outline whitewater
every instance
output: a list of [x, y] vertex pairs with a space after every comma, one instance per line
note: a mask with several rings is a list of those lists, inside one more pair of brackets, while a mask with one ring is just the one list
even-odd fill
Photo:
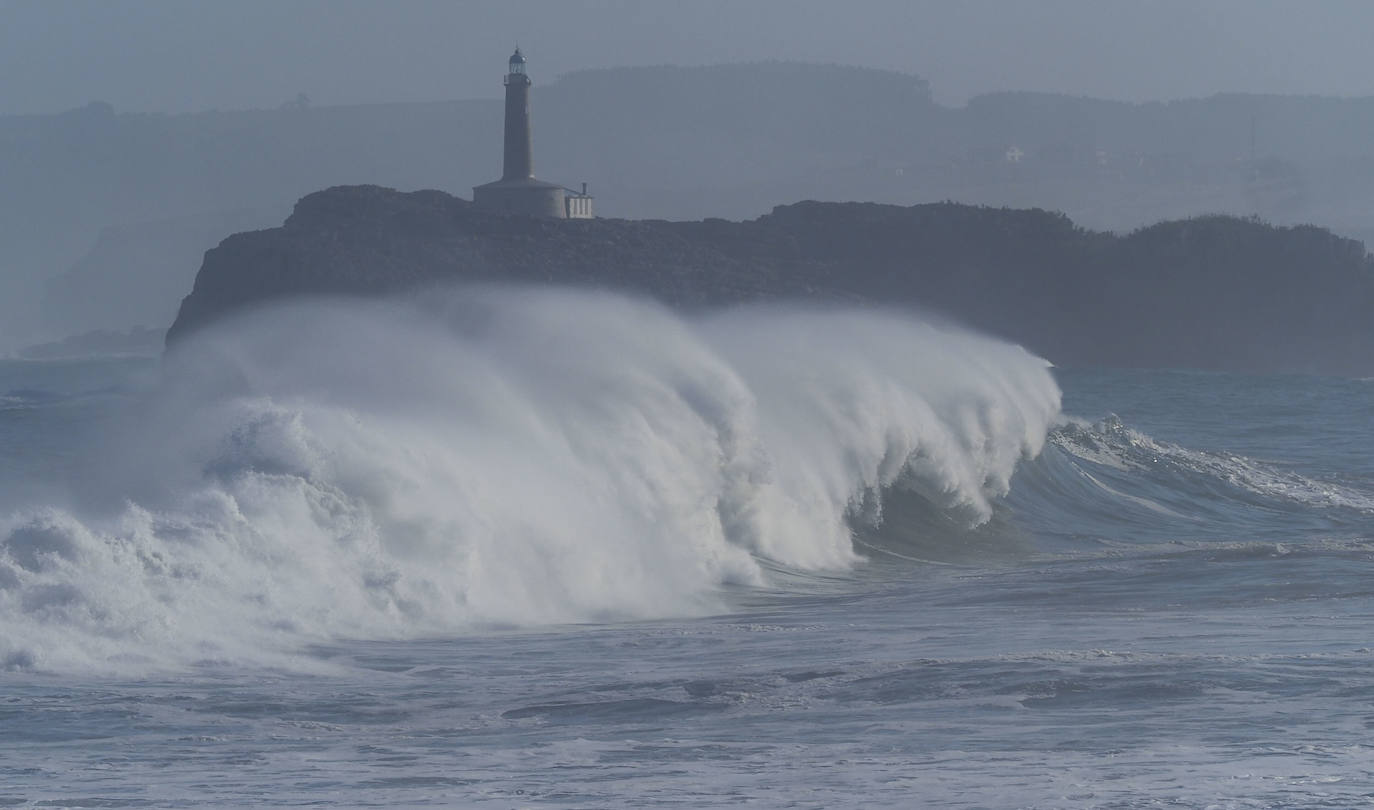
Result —
[[211, 325], [162, 357], [0, 363], [0, 806], [391, 806], [618, 807], [726, 805], [813, 807], [1346, 807], [1374, 800], [1369, 569], [1374, 540], [1374, 386], [1367, 381], [1173, 372], [1060, 370], [1020, 348], [925, 316], [873, 309], [778, 305], [683, 313], [615, 294], [492, 287], [448, 289], [392, 301], [296, 301]]

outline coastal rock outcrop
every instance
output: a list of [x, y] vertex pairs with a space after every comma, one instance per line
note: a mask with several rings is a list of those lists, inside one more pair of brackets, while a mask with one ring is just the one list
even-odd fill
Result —
[[1374, 375], [1374, 264], [1361, 243], [1315, 227], [1276, 227], [1254, 220], [1217, 216], [1163, 223], [1123, 236], [1081, 229], [1060, 213], [939, 203], [906, 207], [866, 203], [796, 202], [749, 221], [543, 220], [493, 213], [439, 191], [400, 192], [371, 185], [318, 191], [301, 199], [282, 227], [232, 235], [209, 252], [168, 336], [169, 345], [220, 317], [252, 305], [296, 296], [392, 294], [442, 282], [548, 283], [619, 290], [654, 297], [672, 306], [689, 308], [764, 300], [814, 300], [919, 307], [1018, 342], [1062, 365], [1142, 366]]

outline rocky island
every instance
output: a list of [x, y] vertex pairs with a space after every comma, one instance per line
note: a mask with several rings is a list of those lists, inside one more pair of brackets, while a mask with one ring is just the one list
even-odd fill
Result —
[[1019, 343], [1061, 365], [1160, 367], [1369, 376], [1374, 373], [1374, 266], [1363, 244], [1312, 226], [1276, 227], [1251, 219], [1216, 216], [1162, 223], [1122, 236], [1079, 228], [1063, 214], [940, 203], [906, 207], [866, 203], [796, 202], [749, 221], [575, 220], [539, 219], [490, 211], [440, 191], [401, 192], [374, 186], [333, 187], [304, 197], [280, 228], [234, 234], [209, 251], [167, 337], [169, 346], [210, 322], [255, 304], [302, 296], [378, 296], [452, 282], [570, 285], [630, 292], [686, 308], [770, 300], [805, 300], [916, 307], [948, 316], [975, 328]]

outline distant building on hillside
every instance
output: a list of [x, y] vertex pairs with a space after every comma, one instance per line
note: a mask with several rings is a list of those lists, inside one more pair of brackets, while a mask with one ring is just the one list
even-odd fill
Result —
[[476, 204], [486, 208], [536, 217], [581, 219], [593, 217], [593, 198], [587, 194], [585, 182], [580, 192], [557, 184], [535, 180], [532, 169], [532, 143], [530, 117], [530, 80], [526, 72], [526, 60], [518, 48], [509, 59], [509, 69], [505, 79], [504, 159], [502, 178], [497, 181], [474, 187], [473, 198]]

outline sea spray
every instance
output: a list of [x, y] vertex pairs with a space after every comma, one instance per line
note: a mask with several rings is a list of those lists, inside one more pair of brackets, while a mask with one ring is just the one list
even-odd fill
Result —
[[969, 526], [985, 521], [1020, 460], [1038, 453], [1058, 412], [1059, 393], [1044, 362], [1013, 346], [893, 313], [769, 306], [687, 316], [625, 297], [554, 290], [458, 289], [415, 302], [313, 302], [266, 309], [207, 329], [166, 358], [164, 377], [107, 446], [91, 449], [85, 509], [36, 506], [8, 515], [0, 526], [0, 661], [11, 667], [53, 668], [176, 665], [208, 656], [277, 661], [308, 642], [338, 637], [390, 638], [458, 632], [467, 627], [684, 615], [720, 609], [722, 584], [768, 585], [770, 565], [799, 570], [842, 569], [858, 561], [849, 533], [853, 519], [881, 520], [882, 492], [895, 487], [917, 494]]

